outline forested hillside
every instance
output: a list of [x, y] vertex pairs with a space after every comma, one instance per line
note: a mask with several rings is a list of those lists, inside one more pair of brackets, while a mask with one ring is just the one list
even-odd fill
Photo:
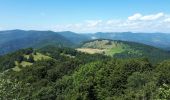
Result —
[[68, 46], [70, 47], [74, 45], [74, 43], [68, 39], [61, 35], [57, 33], [50, 31], [30, 31], [16, 30], [13, 30], [9, 31], [0, 31], [0, 55], [6, 54], [10, 52], [15, 51], [19, 49], [31, 47], [35, 48], [39, 48], [44, 46], [51, 45], [57, 46], [59, 47]]
[[76, 33], [68, 31], [65, 31], [61, 32], [56, 32], [59, 34], [65, 37], [71, 41], [76, 44], [80, 44], [82, 42], [89, 40], [91, 40], [91, 37], [85, 34]]
[[170, 61], [164, 61], [155, 65], [149, 62], [148, 58], [134, 58], [120, 59], [100, 54], [90, 54], [82, 53], [70, 48], [57, 48], [52, 46], [48, 46], [37, 50], [31, 48], [19, 50], [19, 51], [6, 55], [0, 57], [0, 99], [5, 100], [9, 100], [13, 99], [20, 100], [169, 100], [170, 98]]
[[145, 57], [149, 59], [152, 63], [156, 63], [160, 62], [164, 60], [170, 59], [170, 53], [164, 50], [158, 48], [143, 44], [139, 43], [125, 41], [115, 40], [101, 39], [97, 39], [95, 40], [87, 41], [83, 43], [79, 46], [81, 47], [77, 49], [79, 51], [88, 53], [92, 54], [97, 53], [106, 55], [117, 58], [134, 58]]

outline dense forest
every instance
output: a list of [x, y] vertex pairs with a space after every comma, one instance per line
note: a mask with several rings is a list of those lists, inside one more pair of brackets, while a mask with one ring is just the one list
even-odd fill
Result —
[[31, 49], [33, 48], [23, 49], [0, 57], [0, 100], [13, 100], [11, 99], [19, 100], [170, 100], [170, 60], [162, 61], [161, 63], [153, 64], [145, 57], [133, 58], [127, 58], [123, 59], [104, 55], [100, 54], [90, 54], [79, 52], [74, 49], [68, 48], [61, 48], [50, 46], [39, 49]]

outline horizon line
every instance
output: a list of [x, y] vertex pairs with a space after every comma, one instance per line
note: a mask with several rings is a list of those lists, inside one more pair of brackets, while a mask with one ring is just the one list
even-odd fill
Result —
[[67, 30], [63, 31], [65, 30], [61, 31], [47, 30], [43, 30], [29, 29], [3, 29], [5, 30], [0, 30], [0, 32], [7, 31], [42, 31], [45, 32], [46, 31], [57, 32], [55, 33], [60, 32], [69, 32], [79, 34], [90, 34], [103, 33], [131, 33], [136, 34], [134, 33], [147, 34], [170, 34], [170, 32], [139, 32], [125, 31], [121, 31], [123, 32], [119, 31], [115, 32], [117, 31], [107, 31], [109, 32], [105, 31], [91, 32], [76, 32]]

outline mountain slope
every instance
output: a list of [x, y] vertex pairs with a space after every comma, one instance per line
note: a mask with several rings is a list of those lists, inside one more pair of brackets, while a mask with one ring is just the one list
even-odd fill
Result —
[[85, 41], [90, 40], [92, 39], [87, 35], [85, 34], [80, 34], [68, 31], [64, 31], [62, 32], [56, 32], [59, 34], [65, 37], [71, 41], [76, 44], [78, 44]]
[[17, 50], [22, 48], [33, 47], [37, 48], [40, 47], [48, 45], [63, 46], [71, 46], [74, 44], [71, 41], [64, 37], [59, 34], [56, 33], [51, 31], [29, 31], [17, 30], [14, 30], [10, 31], [1, 31], [0, 34], [0, 55], [5, 54], [9, 52]]
[[169, 52], [151, 46], [138, 43], [132, 42], [123, 41], [117, 40], [98, 39], [96, 40], [88, 41], [81, 45], [80, 48], [76, 49], [79, 51], [90, 53], [98, 53], [115, 57], [120, 58], [131, 58], [145, 57], [149, 58], [152, 62], [159, 62], [168, 59], [170, 59], [170, 55]]

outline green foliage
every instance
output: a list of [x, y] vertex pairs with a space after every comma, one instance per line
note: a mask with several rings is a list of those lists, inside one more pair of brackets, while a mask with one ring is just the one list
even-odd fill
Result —
[[143, 100], [147, 99], [145, 100], [153, 100], [155, 97], [154, 98], [156, 86], [157, 76], [153, 74], [155, 73], [150, 72], [146, 72], [142, 73], [140, 72], [136, 72], [132, 74], [127, 80], [128, 82], [126, 87], [128, 88], [125, 91], [125, 98], [130, 100], [132, 99]]
[[17, 81], [17, 80], [12, 81], [12, 80], [7, 78], [3, 78], [3, 76], [1, 73], [0, 78], [0, 99], [3, 100], [18, 99], [19, 99], [18, 96], [19, 98], [22, 90], [21, 86], [22, 88], [22, 83]]
[[164, 85], [158, 89], [157, 99], [158, 98], [161, 100], [169, 100], [170, 98], [170, 86], [166, 84], [162, 84]]
[[161, 63], [157, 66], [156, 71], [156, 72], [160, 74], [159, 77], [159, 84], [165, 84], [163, 83], [168, 84], [170, 84], [170, 72], [169, 74], [170, 70], [170, 61], [165, 61]]
[[[106, 55], [112, 56], [116, 58], [136, 58], [147, 57], [150, 61], [150, 62], [154, 64], [159, 63], [165, 60], [170, 59], [170, 55], [169, 52], [151, 46], [138, 43], [125, 41], [114, 40], [100, 39], [96, 39], [98, 40], [93, 40], [85, 42], [81, 45], [81, 49], [86, 48], [92, 48], [97, 49], [103, 52], [97, 52], [96, 50], [96, 53], [100, 53], [103, 54], [104, 51], [105, 56]], [[88, 54], [88, 51], [87, 52]]]
[[124, 93], [124, 90], [127, 83], [127, 78], [134, 72], [142, 72], [153, 69], [152, 68], [152, 66], [147, 62], [135, 60], [113, 60], [109, 61], [99, 61], [90, 63], [83, 66], [71, 76], [66, 76], [61, 79], [62, 80], [57, 81], [56, 89], [57, 88], [58, 89], [63, 88], [61, 89], [65, 91], [61, 91], [58, 93], [62, 92], [59, 96], [59, 97], [63, 97], [64, 94], [64, 99], [68, 99], [69, 98], [74, 99], [78, 99], [78, 98], [87, 100], [92, 98], [101, 100], [106, 99], [112, 99], [122, 95], [120, 94]]
[[[170, 61], [165, 61], [161, 63], [153, 66], [147, 58], [116, 59], [111, 57], [98, 54], [88, 54], [82, 53], [70, 48], [58, 48], [49, 46], [38, 50], [34, 50], [30, 52], [30, 49], [24, 49], [17, 52], [0, 57], [0, 67], [1, 71], [0, 78], [0, 99], [7, 100], [15, 99], [18, 100], [160, 100], [169, 100], [170, 96], [169, 92], [170, 78], [169, 71], [170, 73]], [[28, 62], [29, 58], [32, 58], [33, 62], [30, 60], [31, 65], [27, 66], [23, 66], [23, 62]], [[19, 71], [11, 70], [16, 68], [16, 64]], [[109, 45], [110, 43], [106, 44]], [[43, 58], [45, 59], [38, 59]]]

